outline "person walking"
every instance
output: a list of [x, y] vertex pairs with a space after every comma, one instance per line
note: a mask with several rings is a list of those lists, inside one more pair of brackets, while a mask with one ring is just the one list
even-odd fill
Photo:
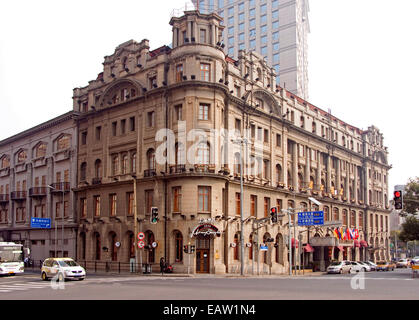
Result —
[[163, 275], [165, 266], [165, 261], [163, 257], [161, 257], [160, 262], [160, 270], [162, 275]]

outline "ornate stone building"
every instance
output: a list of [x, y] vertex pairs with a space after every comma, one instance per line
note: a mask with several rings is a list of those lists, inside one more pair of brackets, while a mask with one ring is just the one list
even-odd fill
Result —
[[[30, 257], [37, 262], [52, 256], [75, 256], [76, 250], [77, 227], [74, 207], [75, 201], [72, 190], [75, 186], [77, 171], [77, 143], [76, 112], [71, 111], [67, 113], [6, 139], [0, 141], [0, 236], [5, 241], [11, 241], [22, 243], [25, 248], [31, 249]], [[31, 227], [31, 218], [51, 218], [51, 229], [42, 229]]]
[[[324, 210], [326, 222], [334, 221], [346, 227], [359, 229], [360, 238], [356, 241], [333, 241], [333, 226], [307, 229], [297, 227], [291, 238], [296, 259], [323, 269], [333, 259], [369, 259], [388, 258], [388, 175], [387, 152], [380, 132], [374, 126], [363, 132], [276, 85], [276, 73], [257, 53], [241, 51], [237, 60], [226, 57], [220, 44], [223, 28], [218, 14], [202, 14], [196, 11], [186, 11], [182, 17], [173, 17], [170, 22], [173, 29], [173, 46], [150, 50], [148, 39], [138, 42], [132, 40], [118, 46], [113, 55], [105, 57], [104, 70], [87, 87], [74, 89], [74, 111], [78, 113], [78, 175], [75, 206], [79, 224], [77, 260], [128, 262], [134, 257], [136, 240], [134, 218], [137, 209], [137, 230], [145, 233], [146, 249], [137, 249], [143, 263], [157, 263], [162, 256], [174, 266], [175, 272], [197, 272], [220, 273], [240, 271], [240, 173], [243, 168], [244, 192], [243, 198], [245, 257], [245, 273], [283, 273], [288, 271], [288, 217], [280, 216], [277, 223], [263, 222], [257, 226], [255, 222], [268, 218], [271, 206], [280, 209], [295, 208], [295, 211]], [[158, 207], [159, 221], [154, 224], [150, 222], [152, 207]], [[230, 141], [240, 137], [247, 138], [244, 149]], [[183, 250], [184, 245], [195, 245], [195, 254], [188, 256]], [[308, 200], [313, 196], [323, 204], [319, 208]], [[266, 243], [267, 251], [258, 250]]]

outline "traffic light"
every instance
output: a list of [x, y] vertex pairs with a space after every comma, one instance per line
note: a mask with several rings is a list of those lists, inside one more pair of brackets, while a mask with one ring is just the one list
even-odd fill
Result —
[[158, 208], [156, 207], [152, 207], [151, 210], [151, 222], [152, 224], [156, 224], [158, 220]]
[[188, 253], [188, 246], [186, 245], [184, 245], [184, 249], [183, 249], [185, 253]]
[[276, 207], [272, 207], [270, 213], [272, 223], [276, 223], [277, 221], [277, 209]]
[[403, 209], [403, 202], [402, 191], [397, 191], [399, 190], [395, 191], [394, 192], [394, 205], [396, 210], [399, 210]]

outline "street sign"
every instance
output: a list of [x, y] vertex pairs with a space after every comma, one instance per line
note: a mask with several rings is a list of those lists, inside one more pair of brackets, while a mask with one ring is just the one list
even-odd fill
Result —
[[31, 226], [32, 228], [49, 229], [51, 228], [51, 219], [49, 218], [38, 218], [35, 217], [31, 218]]
[[260, 247], [260, 251], [268, 251], [268, 246], [263, 244], [261, 244]]
[[138, 248], [140, 248], [140, 249], [144, 248], [145, 244], [145, 242], [141, 240], [138, 242]]
[[139, 232], [137, 236], [138, 240], [143, 240], [145, 238], [145, 234], [143, 232]]
[[299, 212], [298, 215], [298, 225], [301, 226], [324, 225], [324, 212], [322, 211], [314, 211], [312, 212]]

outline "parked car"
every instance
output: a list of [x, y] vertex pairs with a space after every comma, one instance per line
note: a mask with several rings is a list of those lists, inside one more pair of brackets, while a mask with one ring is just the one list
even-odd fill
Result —
[[396, 268], [408, 268], [409, 264], [408, 260], [406, 259], [400, 259], [396, 264]]
[[353, 261], [351, 261], [351, 271], [352, 273], [356, 272], [365, 271], [366, 268], [361, 264], [357, 262]]
[[365, 263], [371, 267], [371, 271], [376, 271], [377, 269], [377, 265], [371, 261], [364, 261], [364, 263]]
[[411, 259], [411, 263], [416, 264], [414, 265], [419, 264], [419, 256], [415, 256], [415, 257]]
[[395, 264], [392, 262], [384, 261], [381, 261], [377, 262], [377, 271], [383, 270], [384, 271], [394, 270], [395, 268]]
[[41, 276], [42, 280], [47, 280], [50, 278], [57, 277], [58, 281], [63, 281], [68, 279], [72, 279], [85, 280], [86, 272], [84, 268], [80, 266], [77, 262], [70, 258], [47, 258], [43, 263], [41, 270]]
[[327, 273], [337, 273], [341, 274], [346, 273], [350, 273], [352, 266], [351, 262], [349, 261], [335, 261], [330, 264], [327, 269]]
[[364, 270], [364, 272], [368, 272], [372, 271], [372, 266], [366, 263], [361, 261], [357, 261], [357, 263], [362, 265], [364, 268], [363, 272]]

